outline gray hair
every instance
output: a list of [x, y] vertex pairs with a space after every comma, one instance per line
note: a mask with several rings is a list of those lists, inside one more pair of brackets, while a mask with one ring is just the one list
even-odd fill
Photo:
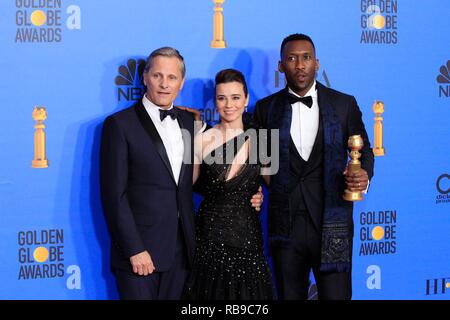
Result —
[[152, 66], [153, 60], [155, 58], [158, 56], [169, 57], [174, 57], [178, 59], [181, 63], [181, 69], [182, 77], [184, 78], [186, 73], [186, 69], [183, 56], [181, 55], [177, 49], [170, 47], [163, 47], [153, 51], [147, 58], [144, 70], [145, 73], [149, 71]]

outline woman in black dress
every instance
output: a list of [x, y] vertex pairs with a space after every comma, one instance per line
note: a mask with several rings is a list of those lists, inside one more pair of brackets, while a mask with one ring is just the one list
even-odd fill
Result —
[[215, 101], [220, 117], [220, 123], [198, 135], [195, 140], [196, 163], [194, 167], [194, 183], [198, 178], [197, 185], [203, 197], [196, 219], [196, 234], [197, 248], [192, 271], [186, 283], [185, 292], [185, 299], [216, 300], [256, 300], [272, 299], [272, 289], [271, 274], [264, 253], [262, 232], [259, 213], [251, 206], [250, 200], [261, 184], [260, 165], [255, 159], [256, 145], [256, 131], [243, 117], [244, 110], [248, 102], [248, 92], [244, 77], [241, 72], [233, 69], [219, 71], [215, 80]]

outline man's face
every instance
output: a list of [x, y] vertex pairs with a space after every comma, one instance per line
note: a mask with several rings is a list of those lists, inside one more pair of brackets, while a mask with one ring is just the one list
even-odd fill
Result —
[[153, 60], [152, 67], [146, 72], [144, 72], [144, 83], [147, 88], [146, 94], [148, 99], [159, 107], [167, 109], [172, 105], [183, 85], [184, 81], [181, 70], [182, 64], [178, 58], [174, 57], [157, 56]]
[[293, 91], [301, 96], [304, 96], [312, 86], [314, 82], [316, 72], [319, 68], [319, 62], [316, 58], [314, 49], [311, 43], [305, 40], [294, 40], [286, 43], [283, 49], [281, 60], [278, 65], [279, 71], [285, 74], [286, 80], [288, 85]]

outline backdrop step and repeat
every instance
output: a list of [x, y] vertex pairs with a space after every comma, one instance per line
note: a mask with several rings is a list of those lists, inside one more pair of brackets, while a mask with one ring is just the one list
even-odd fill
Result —
[[[141, 79], [143, 61], [151, 51], [162, 46], [176, 46], [185, 57], [187, 68], [186, 84], [175, 103], [201, 109], [205, 121], [214, 122], [219, 118], [213, 104], [213, 78], [218, 69], [233, 67], [241, 70], [246, 76], [249, 86], [251, 106], [259, 99], [279, 90], [285, 86], [284, 76], [277, 71], [280, 43], [285, 36], [298, 32], [310, 35], [315, 43], [320, 65], [316, 78], [326, 85], [355, 96], [363, 113], [363, 117], [375, 154], [375, 175], [363, 202], [356, 203], [354, 212], [353, 299], [450, 299], [450, 293], [450, 31], [450, 0], [348, 0], [344, 1], [310, 0], [198, 0], [192, 1], [170, 0], [0, 0], [1, 61], [0, 98], [2, 109], [0, 132], [0, 207], [1, 299], [117, 299], [118, 295], [109, 267], [109, 237], [101, 207], [99, 189], [99, 145], [102, 122], [106, 116], [130, 105], [141, 97], [143, 90]], [[314, 281], [311, 282], [311, 299], [316, 298]], [[266, 210], [261, 218], [266, 231]]]

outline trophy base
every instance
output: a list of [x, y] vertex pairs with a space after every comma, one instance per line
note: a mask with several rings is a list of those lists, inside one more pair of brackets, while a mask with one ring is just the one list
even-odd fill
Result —
[[363, 200], [362, 193], [360, 192], [354, 192], [346, 190], [344, 192], [343, 199], [347, 201], [359, 201]]
[[223, 40], [212, 40], [211, 43], [211, 48], [226, 48], [226, 42]]
[[375, 156], [384, 156], [385, 154], [385, 149], [383, 148], [373, 148], [373, 152]]
[[48, 160], [32, 160], [32, 168], [48, 168]]

